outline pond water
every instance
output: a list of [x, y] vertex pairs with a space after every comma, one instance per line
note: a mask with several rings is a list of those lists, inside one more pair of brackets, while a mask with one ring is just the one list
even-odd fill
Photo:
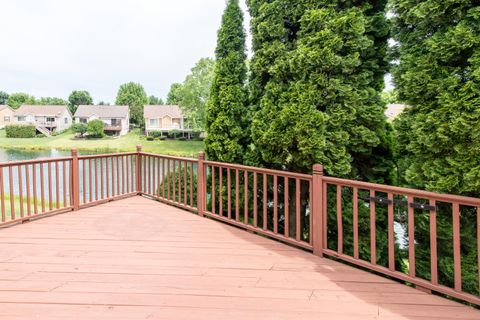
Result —
[[[53, 149], [47, 150], [35, 150], [13, 149], [6, 149], [0, 147], [0, 162], [28, 160], [43, 158], [55, 157], [59, 157], [70, 156], [71, 152], [70, 151]], [[101, 151], [91, 151], [79, 152], [80, 155], [86, 155], [104, 153], [111, 153], [103, 150]]]

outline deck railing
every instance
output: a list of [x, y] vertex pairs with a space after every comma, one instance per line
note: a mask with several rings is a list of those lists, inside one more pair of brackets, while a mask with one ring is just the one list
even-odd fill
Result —
[[[81, 156], [74, 149], [69, 157], [0, 163], [0, 196], [1, 226], [25, 221], [36, 217], [75, 210], [121, 198], [142, 195], [266, 236], [306, 249], [319, 256], [327, 255], [412, 284], [420, 288], [437, 292], [478, 305], [480, 301], [478, 293], [466, 292], [462, 275], [462, 256], [468, 247], [477, 249], [475, 265], [477, 271], [480, 264], [480, 199], [435, 193], [324, 176], [322, 165], [313, 165], [312, 174], [303, 174], [209, 161], [205, 160], [203, 152], [197, 159], [167, 156], [141, 152], [141, 147], [137, 147], [137, 152]], [[441, 238], [441, 244], [451, 242], [453, 271], [451, 283], [441, 283], [439, 275], [450, 267], [439, 263], [439, 219], [451, 221], [451, 236]], [[468, 221], [476, 223], [476, 244], [462, 242], [462, 216], [476, 216]], [[419, 245], [423, 244], [421, 258], [425, 258], [425, 238], [428, 242], [429, 276], [421, 276], [417, 271]], [[397, 235], [402, 232], [400, 226], [406, 226], [404, 241]], [[429, 229], [427, 236], [418, 232], [421, 223], [422, 230]], [[476, 281], [480, 282], [480, 269]], [[386, 237], [379, 237], [383, 233]]]

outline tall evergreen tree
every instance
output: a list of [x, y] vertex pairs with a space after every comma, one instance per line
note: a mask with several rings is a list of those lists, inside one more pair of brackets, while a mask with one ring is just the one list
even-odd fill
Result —
[[[393, 71], [395, 83], [398, 89], [400, 99], [412, 107], [396, 121], [399, 152], [405, 172], [403, 177], [408, 185], [429, 190], [475, 196], [480, 196], [480, 95], [480, 5], [479, 1], [407, 0], [392, 0], [392, 7], [395, 13], [395, 37], [399, 44], [395, 50], [400, 62]], [[473, 236], [476, 232], [476, 217], [471, 208], [462, 208], [461, 220], [462, 252], [462, 270], [463, 286], [465, 290], [478, 294], [478, 289], [475, 240]], [[453, 285], [453, 264], [451, 208], [438, 206], [439, 266], [439, 279], [441, 283]], [[418, 253], [417, 264], [417, 274], [429, 278], [429, 253], [428, 224], [419, 224], [415, 240]]]
[[[386, 0], [376, 1], [304, 0], [294, 2], [286, 0], [248, 0], [252, 21], [253, 46], [254, 54], [251, 65], [250, 97], [255, 113], [252, 126], [252, 135], [256, 153], [250, 159], [261, 165], [300, 172], [309, 172], [314, 162], [323, 164], [328, 174], [378, 182], [390, 182], [393, 169], [393, 157], [391, 147], [392, 131], [387, 124], [384, 113], [385, 105], [380, 96], [384, 86], [383, 77], [388, 68], [386, 56], [389, 27], [385, 15]], [[377, 255], [381, 264], [386, 264], [386, 212], [377, 216]], [[329, 239], [336, 239], [336, 211], [329, 209]], [[369, 254], [369, 244], [366, 236], [359, 244], [362, 258]], [[369, 234], [368, 214], [359, 222], [361, 234]], [[352, 216], [347, 215], [349, 209], [344, 209], [344, 229], [352, 228]], [[351, 193], [344, 192], [345, 203], [351, 202]], [[352, 247], [353, 239], [345, 238], [346, 246]], [[303, 187], [302, 192], [307, 199], [308, 189]]]
[[249, 132], [248, 127], [245, 85], [247, 69], [246, 64], [245, 32], [243, 25], [243, 14], [238, 0], [229, 0], [222, 19], [222, 25], [218, 32], [218, 39], [216, 51], [216, 58], [215, 73], [206, 110], [206, 127], [208, 135], [205, 141], [205, 147], [208, 158], [217, 161], [242, 163], [245, 150], [248, 143]]

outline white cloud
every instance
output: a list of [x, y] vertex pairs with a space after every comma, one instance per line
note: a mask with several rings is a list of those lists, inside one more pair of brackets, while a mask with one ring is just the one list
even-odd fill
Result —
[[143, 84], [148, 94], [165, 97], [171, 83], [182, 81], [196, 61], [202, 57], [213, 56], [216, 43], [216, 37], [226, 0], [78, 0], [74, 1], [56, 0], [0, 0], [0, 37], [2, 44], [0, 51], [0, 90], [11, 92], [25, 92], [38, 96], [57, 96], [66, 98], [72, 90], [81, 89], [89, 90], [95, 101], [101, 100], [114, 102], [118, 87], [122, 82], [134, 81]]

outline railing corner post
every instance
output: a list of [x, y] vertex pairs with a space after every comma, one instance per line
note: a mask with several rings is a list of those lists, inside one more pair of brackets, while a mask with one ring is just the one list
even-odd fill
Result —
[[141, 145], [137, 145], [136, 148], [137, 155], [136, 164], [136, 184], [137, 194], [140, 195], [142, 194], [142, 147]]
[[71, 151], [72, 162], [71, 169], [71, 176], [72, 190], [71, 188], [72, 196], [71, 198], [73, 210], [75, 211], [79, 210], [80, 202], [80, 196], [79, 191], [80, 193], [79, 184], [79, 168], [78, 153], [77, 149], [73, 148]]
[[198, 212], [199, 216], [204, 216], [205, 202], [206, 197], [205, 190], [204, 185], [205, 187], [204, 167], [205, 153], [203, 152], [199, 152], [198, 157], [197, 179], [197, 202]]
[[319, 164], [313, 165], [312, 184], [312, 200], [311, 198], [312, 206], [312, 228], [311, 228], [313, 244], [313, 253], [318, 256], [323, 257], [323, 250], [324, 246], [323, 241], [323, 205], [322, 207], [323, 199], [323, 180], [322, 182], [323, 174], [323, 166]]

